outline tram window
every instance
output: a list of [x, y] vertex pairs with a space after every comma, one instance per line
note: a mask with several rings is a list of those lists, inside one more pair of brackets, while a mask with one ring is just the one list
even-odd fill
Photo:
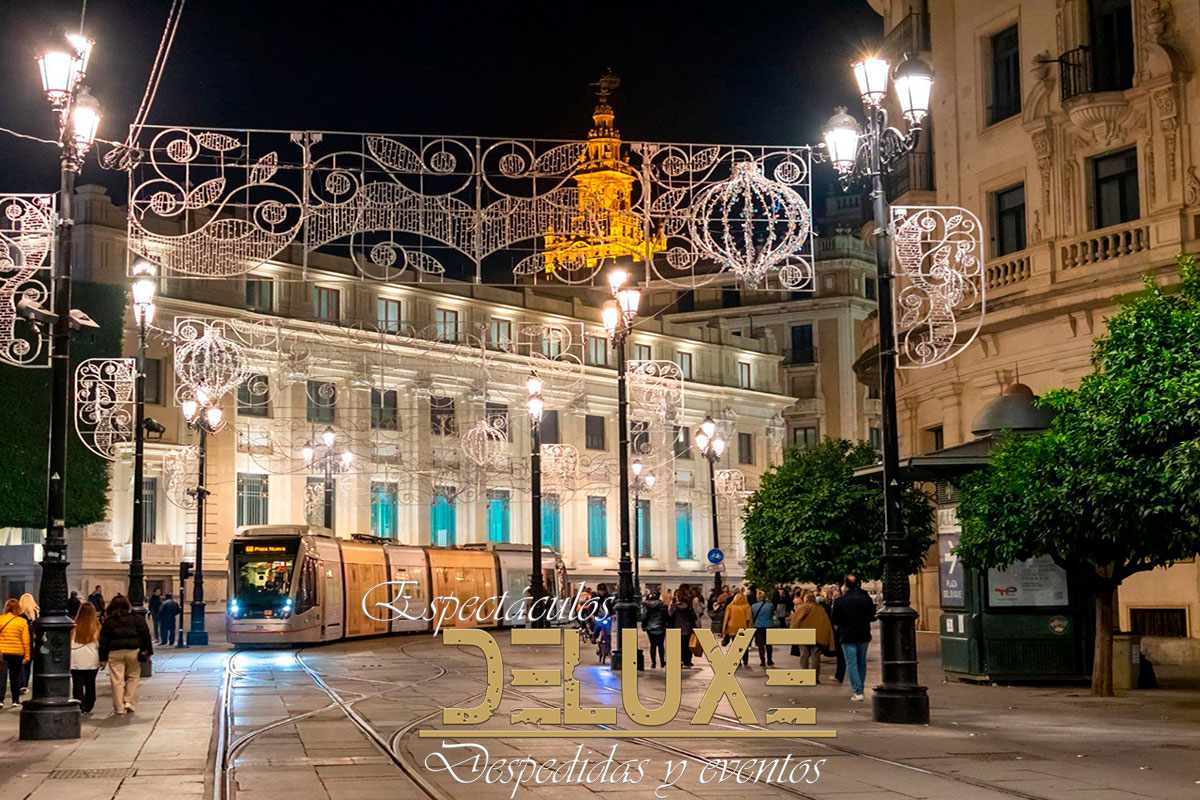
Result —
[[318, 586], [319, 582], [317, 564], [315, 559], [309, 557], [304, 560], [301, 569], [296, 594], [296, 613], [302, 613], [307, 610], [318, 605]]
[[284, 600], [290, 594], [292, 574], [298, 546], [298, 540], [265, 543], [235, 542], [233, 551], [235, 588], [234, 596], [248, 613], [260, 609], [282, 607]]

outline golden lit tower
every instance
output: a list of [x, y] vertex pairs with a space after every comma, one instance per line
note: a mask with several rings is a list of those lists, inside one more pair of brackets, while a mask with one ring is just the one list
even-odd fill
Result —
[[580, 157], [580, 166], [574, 178], [577, 186], [579, 215], [572, 217], [569, 230], [560, 233], [552, 230], [545, 236], [545, 269], [548, 274], [558, 269], [577, 270], [586, 262], [587, 269], [596, 269], [604, 259], [630, 258], [635, 262], [643, 261], [651, 254], [665, 250], [665, 236], [654, 232], [647, 238], [643, 217], [631, 211], [633, 185], [636, 179], [633, 168], [622, 156], [620, 133], [613, 127], [614, 113], [607, 99], [620, 82], [610, 69], [597, 83], [597, 104], [593, 112], [593, 126], [589, 132], [586, 148]]

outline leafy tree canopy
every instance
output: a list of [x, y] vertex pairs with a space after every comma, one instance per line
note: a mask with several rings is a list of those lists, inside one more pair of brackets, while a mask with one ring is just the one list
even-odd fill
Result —
[[[748, 558], [747, 579], [756, 584], [807, 582], [822, 584], [839, 582], [846, 573], [854, 573], [869, 581], [882, 576], [883, 494], [878, 481], [855, 481], [853, 470], [877, 462], [877, 452], [867, 443], [828, 438], [810, 448], [789, 450], [783, 463], [764, 473], [759, 489], [749, 498], [745, 516], [744, 533]], [[933, 513], [930, 497], [914, 486], [904, 491], [902, 506], [905, 536], [904, 551], [910, 571], [917, 571], [933, 539]]]

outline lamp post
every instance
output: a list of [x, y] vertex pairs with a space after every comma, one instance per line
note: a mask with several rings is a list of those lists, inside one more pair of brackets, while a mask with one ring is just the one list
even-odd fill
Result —
[[[890, 262], [890, 207], [885, 193], [884, 178], [899, 158], [911, 152], [918, 142], [922, 122], [928, 111], [933, 79], [931, 68], [918, 59], [908, 55], [892, 75], [889, 63], [880, 57], [865, 58], [852, 65], [867, 119], [864, 129], [842, 108], [828, 122], [824, 137], [828, 156], [844, 185], [866, 178], [870, 184], [874, 210], [878, 297], [879, 355], [883, 451], [882, 474], [884, 497], [883, 592], [884, 607], [879, 613], [881, 631], [882, 683], [875, 688], [872, 700], [873, 719], [880, 722], [922, 724], [929, 721], [929, 703], [926, 688], [918, 684], [915, 639], [916, 611], [910, 607], [909, 580], [901, 548], [903, 533], [901, 512], [895, 374], [895, 341], [893, 323], [893, 292]], [[887, 110], [882, 105], [888, 91], [889, 75], [895, 88], [901, 112], [909, 124], [907, 134], [889, 126]]]
[[635, 595], [639, 601], [642, 596], [640, 581], [640, 519], [639, 508], [641, 491], [650, 491], [654, 486], [656, 479], [653, 473], [647, 472], [643, 475], [644, 468], [640, 460], [634, 460], [631, 466], [633, 477], [632, 483], [634, 512], [633, 563], [633, 580], [635, 588]]
[[[627, 629], [636, 630], [638, 605], [635, 597], [630, 546], [631, 542], [629, 460], [629, 440], [627, 378], [625, 343], [640, 305], [640, 290], [626, 287], [630, 276], [624, 269], [614, 269], [609, 272], [608, 281], [614, 300], [606, 303], [602, 311], [602, 319], [614, 347], [617, 371], [619, 449], [618, 454], [619, 527], [620, 551], [618, 566], [617, 627], [614, 638], [614, 649], [610, 661], [613, 670], [621, 670], [622, 655], [620, 651], [623, 631]], [[639, 648], [637, 662], [640, 668], [643, 657]]]
[[348, 450], [342, 450], [339, 455], [335, 450], [336, 435], [332, 427], [327, 427], [320, 435], [320, 441], [324, 448], [323, 454], [317, 459], [316, 446], [312, 440], [308, 441], [302, 449], [303, 457], [310, 468], [320, 462], [324, 478], [323, 489], [324, 505], [323, 526], [333, 532], [334, 525], [333, 514], [333, 472], [348, 470], [353, 461], [353, 454]]
[[531, 549], [530, 611], [527, 623], [529, 627], [539, 628], [548, 626], [543, 608], [541, 616], [536, 615], [537, 604], [545, 595], [544, 577], [542, 567], [542, 501], [541, 478], [541, 438], [540, 427], [544, 410], [544, 400], [542, 396], [543, 383], [536, 373], [531, 373], [527, 381], [528, 396], [527, 401], [530, 418], [531, 440]]
[[[726, 445], [724, 438], [717, 430], [716, 425], [711, 416], [706, 416], [694, 438], [698, 450], [708, 463], [709, 467], [712, 535], [712, 547], [719, 550], [718, 511], [715, 478], [715, 464], [720, 460]], [[714, 588], [719, 596], [722, 589], [722, 576], [720, 572], [714, 572]]]
[[[135, 415], [134, 436], [132, 526], [128, 594], [133, 613], [145, 619], [148, 612], [145, 606], [143, 548], [145, 532], [144, 498], [145, 432], [145, 379], [147, 331], [154, 319], [157, 269], [152, 264], [142, 261], [133, 266], [134, 279], [131, 285], [132, 305], [138, 338], [134, 383]], [[150, 660], [142, 663], [142, 676], [148, 676], [151, 669]]]
[[203, 646], [209, 643], [205, 622], [205, 608], [203, 579], [204, 571], [203, 551], [206, 499], [210, 493], [206, 487], [207, 438], [209, 434], [218, 432], [222, 426], [223, 413], [220, 407], [209, 403], [207, 396], [201, 392], [198, 398], [184, 401], [182, 410], [188, 427], [199, 433], [197, 486], [187, 493], [196, 498], [197, 514], [195, 561], [193, 578], [190, 625], [186, 642], [190, 646]]
[[44, 91], [57, 117], [61, 150], [55, 269], [52, 282], [51, 381], [47, 468], [46, 532], [44, 543], [39, 601], [42, 613], [33, 625], [32, 694], [22, 706], [18, 733], [21, 740], [47, 740], [79, 738], [80, 714], [78, 702], [71, 698], [70, 641], [73, 622], [67, 615], [67, 551], [65, 539], [65, 479], [67, 440], [70, 434], [71, 390], [70, 342], [75, 324], [71, 315], [72, 205], [76, 175], [80, 171], [84, 156], [94, 141], [101, 116], [98, 104], [82, 85], [93, 42], [81, 35], [67, 36], [67, 46], [43, 54], [38, 60]]

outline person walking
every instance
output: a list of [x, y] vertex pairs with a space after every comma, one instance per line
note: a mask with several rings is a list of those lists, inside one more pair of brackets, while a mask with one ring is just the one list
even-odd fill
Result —
[[148, 612], [151, 622], [149, 623], [156, 642], [161, 644], [166, 643], [159, 636], [158, 614], [163, 604], [162, 590], [156, 587], [148, 601], [147, 606]]
[[153, 654], [153, 646], [149, 629], [144, 619], [132, 613], [128, 598], [118, 594], [109, 604], [99, 635], [99, 665], [101, 669], [108, 665], [114, 713], [120, 715], [135, 712], [141, 668], [140, 664]]
[[787, 628], [790, 617], [793, 611], [793, 606], [790, 593], [782, 587], [778, 587], [772, 595], [772, 601], [774, 605], [774, 627], [781, 628]]
[[710, 590], [707, 602], [707, 612], [709, 617], [710, 629], [716, 639], [720, 640], [722, 636], [723, 624], [725, 608], [729, 601], [728, 586], [722, 592], [714, 588]]
[[813, 629], [815, 633], [815, 643], [810, 645], [799, 645], [800, 668], [814, 670], [814, 683], [820, 683], [821, 657], [823, 651], [833, 650], [834, 638], [832, 626], [826, 612], [817, 602], [813, 592], [803, 590], [797, 593], [798, 602], [789, 622], [790, 629]]
[[853, 690], [851, 700], [860, 702], [864, 700], [864, 693], [868, 647], [871, 640], [871, 623], [876, 620], [875, 605], [868, 594], [862, 590], [858, 578], [848, 574], [843, 581], [844, 592], [833, 603], [832, 623], [840, 632], [841, 647], [845, 658], [847, 671]]
[[690, 642], [697, 621], [694, 612], [690, 590], [685, 586], [680, 586], [675, 593], [669, 611], [670, 615], [671, 627], [678, 629], [681, 642], [681, 659], [683, 668], [693, 668], [693, 653], [690, 647]]
[[[833, 626], [834, 645], [832, 649], [832, 653], [836, 660], [836, 664], [834, 680], [840, 684], [844, 682], [846, 670], [846, 664], [844, 654], [841, 647], [839, 631], [836, 625]], [[835, 586], [825, 586], [819, 603], [829, 617], [832, 625], [832, 606], [839, 593]]]
[[180, 606], [173, 598], [173, 594], [168, 593], [160, 603], [157, 620], [158, 628], [158, 640], [161, 645], [173, 645], [175, 641], [177, 617], [183, 612]]
[[[31, 632], [33, 624], [40, 615], [40, 608], [34, 597], [31, 593], [23, 593], [19, 599], [20, 607], [20, 615], [24, 618], [28, 625]], [[32, 661], [22, 669], [21, 690], [22, 694], [27, 693], [32, 667]]]
[[96, 699], [96, 680], [100, 665], [99, 654], [100, 625], [94, 608], [90, 603], [81, 605], [75, 618], [75, 627], [72, 635], [71, 656], [72, 695], [80, 703], [81, 713], [92, 714]]
[[661, 601], [658, 592], [651, 591], [643, 606], [643, 615], [642, 626], [648, 637], [651, 665], [651, 669], [656, 668], [661, 664], [665, 669], [665, 640], [670, 621], [670, 617], [667, 606]]
[[67, 614], [70, 618], [74, 619], [77, 615], [82, 603], [78, 593], [79, 592], [72, 590], [67, 602]]
[[25, 666], [31, 660], [30, 631], [29, 623], [21, 614], [20, 601], [11, 597], [5, 604], [4, 613], [0, 618], [0, 653], [3, 670], [0, 674], [0, 708], [7, 708], [8, 704], [5, 700], [5, 685], [10, 686], [13, 706], [18, 703], [23, 686]]
[[100, 585], [96, 585], [94, 590], [87, 598], [88, 602], [91, 603], [97, 612], [98, 617], [102, 619], [106, 609], [106, 602]]
[[760, 667], [773, 666], [773, 646], [767, 643], [767, 630], [775, 626], [775, 606], [768, 598], [767, 593], [760, 589], [756, 593], [756, 601], [751, 607], [752, 624], [755, 629], [754, 637], [760, 660]]
[[[737, 589], [725, 610], [724, 620], [722, 629], [723, 637], [723, 644], [726, 644], [742, 630], [752, 626], [750, 606], [742, 590]], [[742, 665], [748, 665], [750, 651], [748, 647], [742, 658]]]

